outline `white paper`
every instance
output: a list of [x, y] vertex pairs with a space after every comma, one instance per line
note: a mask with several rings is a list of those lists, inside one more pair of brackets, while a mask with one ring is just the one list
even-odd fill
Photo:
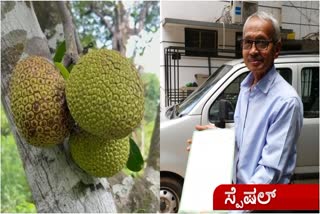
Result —
[[223, 129], [215, 128], [202, 131], [195, 131], [193, 134], [191, 149], [189, 154], [181, 201], [179, 208], [179, 212], [213, 212], [213, 194], [216, 187], [221, 184], [231, 184], [232, 180], [235, 141], [234, 130], [230, 129]]

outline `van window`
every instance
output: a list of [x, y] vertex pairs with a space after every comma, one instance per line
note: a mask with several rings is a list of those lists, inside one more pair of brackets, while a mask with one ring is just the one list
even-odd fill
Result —
[[176, 107], [176, 111], [174, 115], [177, 117], [181, 117], [188, 114], [193, 108], [201, 99], [204, 96], [209, 92], [212, 87], [214, 87], [217, 82], [232, 69], [232, 66], [228, 65], [223, 65], [217, 69], [209, 78], [206, 82], [199, 87], [189, 96], [179, 105]]
[[304, 118], [318, 118], [319, 116], [319, 67], [309, 67], [307, 68], [303, 68], [301, 74], [301, 94], [304, 110]]
[[226, 89], [222, 92], [216, 100], [211, 106], [209, 110], [208, 120], [212, 123], [218, 123], [219, 121], [219, 108], [220, 102], [226, 102], [227, 110], [226, 108], [225, 114], [225, 118], [226, 118], [225, 122], [230, 123], [234, 122], [233, 121], [233, 117], [238, 97], [240, 90], [240, 85], [249, 72], [245, 72], [236, 78], [233, 82], [228, 85]]
[[292, 70], [289, 68], [276, 68], [276, 69], [283, 78], [291, 85], [292, 85]]

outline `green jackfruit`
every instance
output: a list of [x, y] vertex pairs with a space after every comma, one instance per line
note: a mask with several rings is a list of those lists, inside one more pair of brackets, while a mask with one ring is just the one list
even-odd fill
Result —
[[93, 176], [100, 177], [110, 177], [114, 175], [124, 168], [128, 159], [130, 146], [128, 137], [122, 139], [112, 140], [108, 140], [98, 137], [86, 132], [82, 131], [79, 133], [72, 133], [69, 140], [70, 148], [72, 157], [77, 165], [89, 174]]
[[36, 146], [47, 146], [62, 143], [66, 136], [69, 134], [67, 120], [68, 122], [68, 112], [64, 92], [65, 86], [64, 79], [61, 77], [59, 72], [49, 61], [42, 57], [35, 56], [31, 56], [17, 63], [17, 64], [13, 71], [9, 86], [9, 94], [10, 104], [14, 120], [17, 127], [20, 132], [29, 144]]
[[100, 50], [94, 50], [83, 56], [73, 68], [66, 85], [66, 95], [68, 106], [72, 116], [81, 128], [95, 135], [108, 139], [120, 139], [129, 135], [132, 131], [139, 124], [143, 117], [144, 105], [144, 98], [143, 85], [138, 73], [130, 61], [122, 56], [116, 51], [102, 49]]

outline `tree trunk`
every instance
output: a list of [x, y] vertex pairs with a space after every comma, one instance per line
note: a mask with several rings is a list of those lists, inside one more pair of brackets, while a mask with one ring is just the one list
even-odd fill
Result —
[[53, 2], [34, 1], [33, 4], [36, 16], [42, 31], [45, 35], [48, 41], [49, 48], [52, 55], [54, 54], [56, 47], [58, 42], [60, 42], [64, 41], [64, 35], [62, 21], [56, 2], [52, 1]]
[[128, 14], [125, 9], [123, 4], [122, 1], [118, 1], [120, 2], [116, 3], [115, 11], [114, 26], [112, 42], [112, 49], [117, 50], [124, 56], [126, 55], [126, 45], [130, 35], [129, 30], [130, 30]]
[[41, 30], [33, 9], [33, 5], [25, 2], [1, 2], [1, 42], [2, 46], [1, 51], [1, 98], [4, 108], [12, 129], [23, 164], [33, 197], [38, 212], [116, 212], [115, 204], [111, 193], [111, 189], [107, 180], [94, 178], [89, 176], [76, 166], [71, 159], [66, 145], [57, 146], [43, 149], [34, 147], [26, 143], [24, 138], [19, 133], [13, 121], [12, 114], [10, 108], [10, 101], [8, 98], [8, 85], [12, 70], [20, 58], [30, 55], [36, 55], [43, 56], [50, 59], [50, 53], [47, 40]]

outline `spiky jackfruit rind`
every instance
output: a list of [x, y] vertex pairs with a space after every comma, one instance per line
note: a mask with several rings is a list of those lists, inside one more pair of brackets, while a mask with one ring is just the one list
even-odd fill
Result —
[[135, 68], [129, 60], [120, 55], [117, 51], [101, 49], [99, 50], [94, 50], [83, 56], [73, 68], [66, 85], [66, 94], [68, 106], [73, 117], [81, 128], [95, 135], [108, 139], [120, 139], [125, 137], [131, 133], [138, 125], [143, 118], [144, 104], [144, 96], [142, 80]]
[[114, 175], [124, 168], [128, 159], [130, 146], [128, 137], [122, 139], [112, 140], [108, 140], [98, 137], [86, 132], [76, 133], [71, 134], [69, 141], [71, 153], [73, 159], [77, 165], [89, 174], [96, 177], [110, 177]]
[[14, 120], [17, 127], [20, 132], [29, 144], [36, 146], [43, 147], [54, 145], [62, 143], [65, 138], [69, 133], [67, 121], [68, 121], [68, 112], [65, 99], [65, 84], [64, 80], [60, 75], [58, 70], [45, 58], [37, 56], [31, 56], [18, 62], [12, 73], [9, 85], [9, 94], [10, 104]]

